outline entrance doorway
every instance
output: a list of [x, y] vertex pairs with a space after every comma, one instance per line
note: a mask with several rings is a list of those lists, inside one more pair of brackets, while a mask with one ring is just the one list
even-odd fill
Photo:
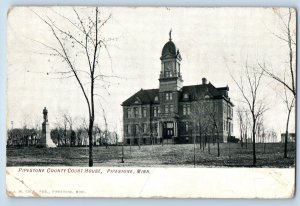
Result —
[[174, 123], [172, 122], [165, 122], [163, 125], [163, 136], [164, 142], [168, 143], [172, 143], [173, 142], [174, 132]]

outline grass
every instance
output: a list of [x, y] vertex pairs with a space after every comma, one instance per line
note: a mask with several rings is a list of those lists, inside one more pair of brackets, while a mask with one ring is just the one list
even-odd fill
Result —
[[[194, 167], [194, 144], [183, 144], [181, 145], [153, 145], [141, 146], [141, 149], [137, 146], [124, 146], [124, 163], [121, 163], [122, 146], [111, 146], [107, 149], [104, 147], [93, 147], [94, 166], [134, 167]], [[88, 166], [88, 147], [61, 147], [59, 148], [7, 148], [7, 166]], [[240, 144], [234, 143], [230, 143], [230, 153], [229, 153], [229, 143], [220, 144], [220, 157], [217, 157], [217, 145], [210, 144], [210, 155], [207, 147], [203, 151], [197, 144], [195, 150], [195, 167], [252, 167], [252, 144], [248, 144], [248, 148], [241, 148]], [[283, 158], [283, 151], [284, 145], [281, 143], [267, 143], [264, 153], [264, 145], [260, 143], [256, 145], [257, 167], [295, 167], [295, 143], [288, 143], [288, 158]]]

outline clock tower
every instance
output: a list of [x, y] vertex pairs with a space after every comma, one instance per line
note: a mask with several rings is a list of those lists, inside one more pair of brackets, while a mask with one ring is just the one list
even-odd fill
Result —
[[162, 54], [160, 58], [161, 60], [161, 69], [159, 81], [159, 91], [162, 92], [173, 92], [181, 90], [183, 82], [180, 70], [180, 66], [182, 58], [178, 49], [172, 40], [171, 36], [171, 32], [170, 30], [169, 36], [169, 40], [164, 46], [162, 50]]
[[169, 41], [164, 45], [160, 59], [161, 61], [161, 69], [159, 81], [159, 95], [160, 113], [159, 118], [160, 116], [159, 127], [161, 132], [162, 142], [172, 143], [176, 142], [176, 138], [178, 137], [178, 129], [179, 106], [178, 104], [181, 90], [183, 86], [183, 82], [180, 70], [180, 66], [182, 58], [178, 49], [172, 40], [171, 32], [170, 30], [169, 37]]

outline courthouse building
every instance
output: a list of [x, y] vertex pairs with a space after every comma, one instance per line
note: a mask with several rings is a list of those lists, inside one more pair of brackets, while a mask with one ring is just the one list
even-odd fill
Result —
[[163, 47], [160, 59], [161, 61], [161, 70], [159, 76], [159, 88], [146, 90], [141, 89], [122, 103], [123, 111], [124, 143], [128, 145], [146, 144], [173, 143], [191, 143], [194, 141], [206, 141], [214, 142], [212, 141], [227, 142], [228, 137], [232, 132], [232, 127], [233, 105], [228, 95], [229, 86], [217, 88], [203, 77], [202, 84], [197, 85], [183, 86], [183, 78], [181, 72], [181, 63], [182, 59], [178, 49], [172, 40], [170, 32], [170, 39]]

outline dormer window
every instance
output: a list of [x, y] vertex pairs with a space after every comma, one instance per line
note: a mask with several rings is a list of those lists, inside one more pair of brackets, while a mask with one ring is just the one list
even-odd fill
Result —
[[189, 96], [186, 92], [184, 95], [184, 99], [188, 99], [189, 97]]
[[204, 97], [205, 99], [209, 99], [211, 97], [209, 95], [205, 95]]
[[158, 102], [158, 96], [155, 96], [154, 101], [157, 102]]

